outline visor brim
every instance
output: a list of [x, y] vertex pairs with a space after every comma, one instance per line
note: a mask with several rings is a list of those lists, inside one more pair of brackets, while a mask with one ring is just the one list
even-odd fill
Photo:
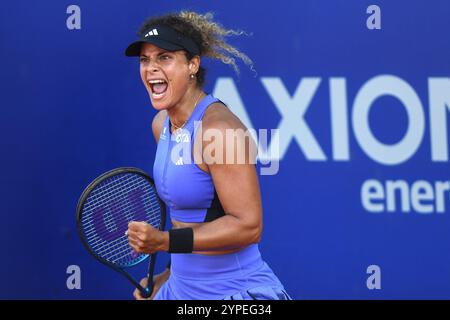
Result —
[[148, 39], [136, 41], [132, 43], [127, 47], [125, 51], [125, 55], [131, 57], [136, 56], [140, 56], [141, 54], [141, 48], [144, 43], [148, 43], [153, 44], [158, 47], [165, 50], [169, 51], [173, 51], [184, 50], [184, 48], [178, 45], [164, 40], [159, 38], [150, 38]]

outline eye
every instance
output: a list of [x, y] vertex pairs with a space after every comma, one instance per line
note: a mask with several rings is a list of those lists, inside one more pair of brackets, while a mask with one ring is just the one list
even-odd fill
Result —
[[146, 57], [140, 57], [139, 61], [141, 62], [139, 63], [144, 63], [148, 62], [148, 58]]
[[170, 59], [171, 58], [170, 55], [166, 54], [161, 55], [159, 58], [161, 61], [166, 61]]

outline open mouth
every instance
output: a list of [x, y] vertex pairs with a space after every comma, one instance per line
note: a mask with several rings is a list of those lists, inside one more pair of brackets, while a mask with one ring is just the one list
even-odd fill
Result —
[[168, 87], [168, 83], [165, 80], [161, 79], [156, 79], [154, 80], [148, 80], [148, 83], [150, 87], [152, 96], [155, 99], [160, 99], [164, 96], [166, 92]]

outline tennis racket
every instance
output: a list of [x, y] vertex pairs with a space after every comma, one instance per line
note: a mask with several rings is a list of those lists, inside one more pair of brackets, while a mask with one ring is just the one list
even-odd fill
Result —
[[[77, 226], [79, 235], [84, 245], [94, 258], [125, 276], [135, 287], [139, 289], [143, 297], [149, 297], [153, 290], [153, 276], [156, 257], [156, 252], [151, 255], [138, 253], [133, 250], [129, 244], [126, 232], [129, 221], [143, 221], [160, 230], [164, 229], [166, 215], [164, 203], [159, 198], [152, 178], [140, 169], [123, 167], [114, 169], [103, 174], [90, 183], [80, 197], [77, 207]], [[148, 279], [148, 286], [144, 289], [125, 269], [136, 265], [144, 261], [149, 256]]]

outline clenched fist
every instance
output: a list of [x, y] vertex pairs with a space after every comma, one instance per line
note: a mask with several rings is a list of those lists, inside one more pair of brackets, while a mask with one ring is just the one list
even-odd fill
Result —
[[169, 241], [168, 232], [161, 231], [153, 227], [149, 224], [145, 222], [137, 222], [133, 221], [128, 224], [128, 229], [126, 233], [128, 236], [129, 243], [133, 250], [139, 253], [151, 254], [158, 251], [167, 251], [169, 246]]

